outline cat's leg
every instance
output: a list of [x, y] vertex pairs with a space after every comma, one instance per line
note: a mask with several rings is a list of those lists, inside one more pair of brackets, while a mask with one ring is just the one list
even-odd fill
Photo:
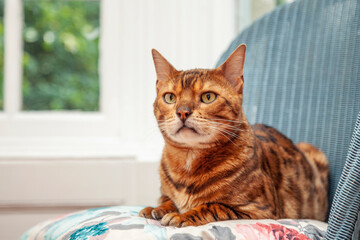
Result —
[[203, 225], [211, 222], [228, 220], [241, 219], [248, 219], [251, 217], [244, 213], [240, 212], [229, 206], [225, 204], [219, 203], [208, 203], [194, 208], [187, 212], [181, 214], [175, 212], [166, 214], [161, 220], [161, 224], [167, 226], [167, 225], [172, 226], [178, 227], [193, 226]]
[[155, 208], [151, 207], [147, 207], [143, 209], [139, 212], [139, 216], [152, 219], [156, 219], [157, 220], [162, 218], [165, 214], [174, 212], [177, 213], [178, 213], [178, 209], [170, 198], [166, 196], [161, 196], [159, 200], [159, 206]]

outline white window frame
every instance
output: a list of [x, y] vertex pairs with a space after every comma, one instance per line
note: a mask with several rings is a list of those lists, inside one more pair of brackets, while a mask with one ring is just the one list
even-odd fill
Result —
[[[183, 0], [170, 5], [169, 1], [151, 0], [101, 0], [100, 21], [101, 26], [99, 67], [100, 89], [100, 112], [52, 111], [21, 111], [21, 95], [23, 40], [22, 36], [23, 11], [22, 0], [5, 0], [5, 26], [4, 95], [4, 109], [0, 114], [0, 159], [59, 158], [108, 158], [158, 160], [161, 154], [162, 142], [152, 111], [152, 104], [155, 94], [155, 75], [150, 52], [151, 47], [160, 50], [174, 66], [180, 69], [199, 67], [212, 68], [215, 63], [238, 31], [239, 26], [235, 25], [238, 11], [243, 12], [245, 5], [250, 12], [250, 0], [201, 0], [197, 1]], [[202, 21], [198, 25], [209, 25], [212, 31], [200, 28], [187, 30], [187, 26], [194, 21]], [[205, 18], [200, 18], [195, 14], [187, 15], [188, 7], [202, 10]], [[155, 132], [155, 137], [150, 140], [144, 140], [150, 129]], [[172, 20], [159, 19], [158, 12]], [[162, 24], [164, 29], [156, 29]], [[204, 40], [210, 42], [204, 45]]]
[[123, 87], [119, 70], [121, 62], [119, 51], [115, 49], [118, 45], [120, 37], [120, 31], [114, 31], [116, 25], [119, 21], [119, 15], [117, 11], [120, 1], [114, 0], [102, 0], [100, 17], [101, 29], [99, 70], [100, 86], [100, 112], [48, 111], [21, 111], [22, 56], [23, 52], [23, 4], [21, 0], [7, 0], [5, 6], [5, 35], [4, 94], [4, 111], [0, 113], [0, 157], [26, 158], [33, 157], [59, 158], [68, 157], [103, 157], [134, 156], [134, 150], [131, 136], [125, 136], [129, 131], [122, 126], [131, 126], [133, 116], [128, 112], [127, 118], [121, 118], [121, 112], [127, 112], [126, 105], [120, 104], [127, 96], [118, 94], [118, 89]]

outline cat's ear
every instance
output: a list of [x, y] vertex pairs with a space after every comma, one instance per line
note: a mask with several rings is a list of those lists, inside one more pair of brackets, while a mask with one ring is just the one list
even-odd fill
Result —
[[246, 45], [244, 44], [239, 45], [223, 64], [216, 69], [217, 70], [221, 71], [225, 78], [226, 78], [239, 94], [242, 94], [244, 80], [243, 75], [243, 70], [245, 61]]
[[157, 81], [164, 81], [168, 80], [171, 75], [175, 72], [176, 72], [176, 69], [161, 55], [157, 50], [153, 49], [152, 50], [152, 54], [156, 72], [157, 76]]

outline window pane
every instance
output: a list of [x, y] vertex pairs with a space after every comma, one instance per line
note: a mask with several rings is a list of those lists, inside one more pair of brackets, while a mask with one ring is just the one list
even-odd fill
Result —
[[22, 89], [24, 110], [72, 110], [95, 111], [99, 109], [99, 86], [98, 67], [99, 49], [98, 45], [100, 32], [99, 28], [100, 2], [93, 0], [70, 1], [48, 0], [23, 0], [25, 17], [24, 32], [24, 48], [23, 67], [24, 71]]
[[4, 0], [0, 0], [0, 110], [3, 110], [3, 88], [4, 70]]

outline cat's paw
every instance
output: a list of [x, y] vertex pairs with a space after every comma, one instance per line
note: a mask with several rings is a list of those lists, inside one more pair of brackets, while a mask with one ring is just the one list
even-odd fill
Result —
[[159, 220], [163, 218], [163, 216], [169, 212], [169, 210], [167, 210], [161, 207], [154, 208], [150, 207], [147, 207], [140, 211], [139, 216], [151, 219]]
[[147, 207], [143, 209], [139, 212], [139, 216], [141, 217], [148, 218], [152, 219], [153, 218], [151, 214], [151, 213], [154, 208], [152, 207]]
[[178, 212], [173, 212], [165, 215], [161, 220], [161, 224], [165, 226], [183, 227], [190, 226], [197, 226], [196, 222], [191, 221], [185, 217], [185, 215], [177, 213]]

